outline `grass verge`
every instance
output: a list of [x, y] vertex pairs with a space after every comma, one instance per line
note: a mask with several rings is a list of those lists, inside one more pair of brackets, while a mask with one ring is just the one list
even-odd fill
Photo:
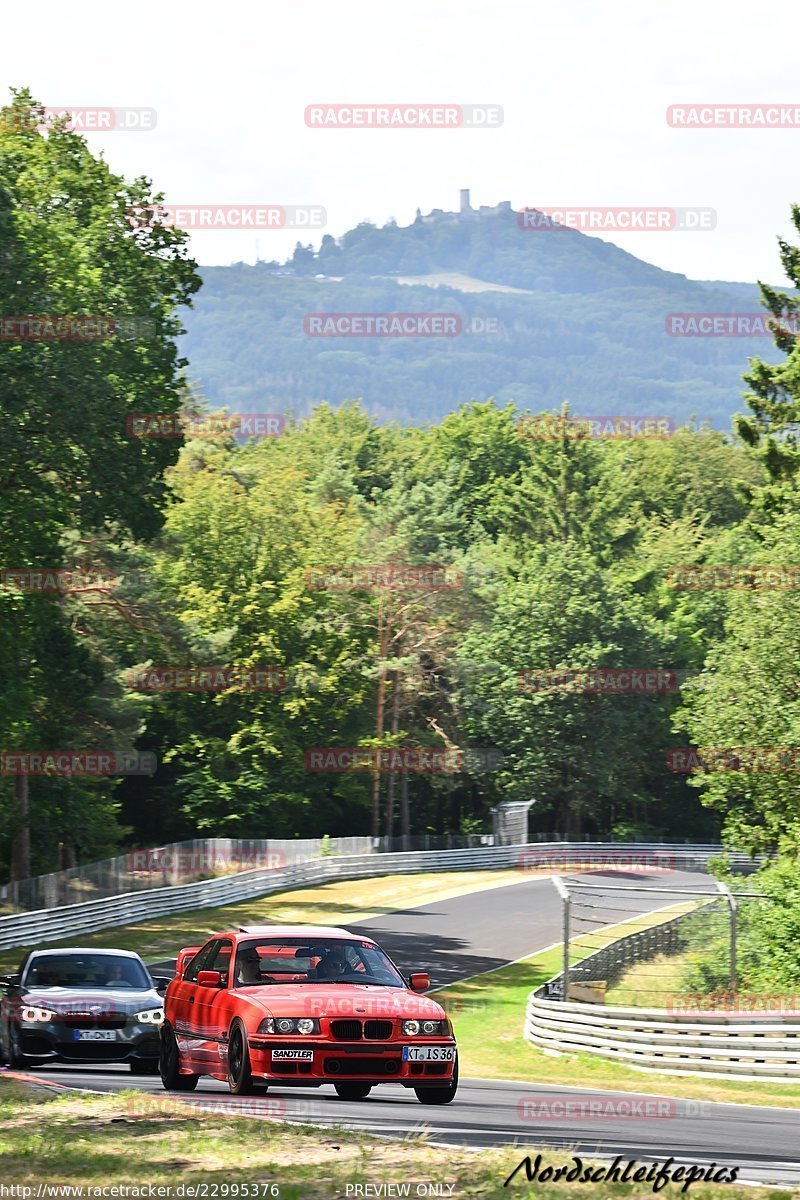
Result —
[[[380, 1140], [344, 1130], [323, 1131], [260, 1120], [198, 1113], [171, 1097], [168, 1113], [135, 1116], [135, 1094], [57, 1097], [21, 1086], [0, 1076], [0, 1176], [5, 1186], [27, 1186], [34, 1197], [38, 1186], [63, 1184], [86, 1189], [124, 1187], [144, 1189], [127, 1195], [148, 1196], [147, 1187], [169, 1186], [171, 1197], [190, 1195], [189, 1186], [201, 1184], [205, 1190], [194, 1195], [317, 1200], [364, 1195], [483, 1197], [489, 1200], [516, 1196], [524, 1200], [535, 1195], [522, 1170], [506, 1188], [502, 1185], [525, 1155], [535, 1158], [537, 1147], [509, 1147], [478, 1152], [432, 1145], [422, 1136]], [[534, 1184], [537, 1200], [576, 1200], [597, 1194], [596, 1186], [559, 1181]], [[750, 1200], [751, 1190], [733, 1185], [697, 1183], [688, 1194], [696, 1200]], [[612, 1184], [603, 1193], [621, 1198], [651, 1194], [651, 1184]], [[570, 1151], [542, 1149], [542, 1167], [573, 1166]], [[765, 1189], [766, 1200], [790, 1200], [800, 1195], [797, 1191]], [[670, 1198], [681, 1195], [680, 1184], [666, 1186], [659, 1194]], [[102, 1194], [84, 1191], [84, 1198]]]
[[606, 1003], [612, 1005], [650, 1007], [666, 1007], [670, 1000], [684, 991], [683, 981], [689, 961], [689, 952], [676, 955], [659, 955], [645, 962], [633, 965], [626, 970], [615, 984], [609, 986], [606, 996]]
[[[202, 943], [216, 931], [241, 924], [280, 923], [346, 924], [403, 908], [418, 906], [474, 891], [522, 882], [530, 877], [525, 872], [513, 869], [381, 876], [367, 879], [339, 881], [314, 888], [295, 889], [225, 906], [154, 918], [137, 924], [106, 929], [96, 933], [76, 935], [72, 942], [86, 947], [131, 949], [150, 961], [173, 958], [181, 947]], [[0, 952], [0, 973], [16, 970], [27, 950], [21, 948]], [[36, 949], [63, 946], [70, 943], [62, 941], [53, 943], [36, 943]]]
[[[560, 1054], [534, 1046], [523, 1039], [523, 1023], [528, 993], [555, 975], [562, 965], [561, 947], [531, 956], [519, 962], [435, 992], [435, 999], [446, 1004], [458, 1039], [460, 1068], [463, 1076], [529, 1081], [541, 1085], [551, 1084], [675, 1096], [690, 1099], [800, 1108], [800, 1084], [734, 1081], [641, 1072], [623, 1064], [587, 1054]], [[591, 936], [590, 942], [580, 938], [571, 943], [576, 962], [601, 945], [623, 935], [625, 923]], [[674, 915], [674, 910], [648, 916], [653, 925]], [[636, 928], [642, 928], [644, 918], [636, 917]]]

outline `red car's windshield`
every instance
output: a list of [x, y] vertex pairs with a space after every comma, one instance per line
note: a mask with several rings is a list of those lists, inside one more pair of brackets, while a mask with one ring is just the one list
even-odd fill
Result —
[[360, 940], [328, 939], [275, 939], [255, 938], [238, 945], [234, 978], [236, 984], [246, 986], [281, 983], [321, 984], [342, 983], [372, 984], [401, 988], [407, 985], [385, 954], [375, 945]]

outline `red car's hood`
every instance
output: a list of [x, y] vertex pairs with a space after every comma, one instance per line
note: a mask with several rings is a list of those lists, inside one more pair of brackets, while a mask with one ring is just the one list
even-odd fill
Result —
[[441, 1006], [432, 999], [406, 989], [355, 984], [301, 984], [288, 983], [237, 988], [236, 994], [256, 1003], [269, 1015], [295, 1017], [346, 1017], [424, 1019], [441, 1019], [446, 1015]]

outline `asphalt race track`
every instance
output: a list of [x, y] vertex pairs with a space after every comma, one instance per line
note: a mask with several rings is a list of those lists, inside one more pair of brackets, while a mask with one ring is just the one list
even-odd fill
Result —
[[[178, 1101], [242, 1114], [326, 1126], [348, 1126], [388, 1137], [425, 1130], [432, 1141], [477, 1147], [509, 1143], [509, 1174], [529, 1147], [549, 1145], [548, 1165], [562, 1165], [574, 1154], [654, 1160], [672, 1157], [678, 1162], [740, 1167], [740, 1180], [788, 1184], [800, 1181], [800, 1112], [784, 1109], [690, 1101], [624, 1093], [463, 1078], [454, 1104], [433, 1109], [420, 1105], [411, 1091], [383, 1084], [362, 1102], [343, 1102], [329, 1089], [270, 1088], [268, 1094], [244, 1098], [231, 1097], [224, 1085], [212, 1079], [202, 1080], [195, 1093], [180, 1096]], [[505, 964], [560, 941], [561, 902], [549, 878], [535, 878], [525, 882], [472, 893], [347, 925], [348, 929], [364, 929], [385, 947], [403, 969], [429, 969], [434, 988]], [[133, 1089], [144, 1094], [132, 1105], [132, 1120], [157, 1103], [168, 1112], [174, 1096], [163, 1091], [158, 1077], [133, 1077], [125, 1066], [61, 1067], [31, 1071], [35, 1078], [68, 1087], [102, 1091]], [[629, 913], [650, 911], [671, 902], [670, 896], [617, 895], [594, 911], [596, 921], [616, 922]], [[580, 1110], [581, 1102], [605, 1099], [632, 1102], [632, 1115], [608, 1117]], [[585, 876], [596, 882], [665, 886], [665, 876], [635, 876], [616, 871]], [[710, 880], [705, 875], [677, 873], [668, 876], [668, 887], [708, 887]], [[636, 1102], [650, 1104], [647, 1113], [637, 1109]]]

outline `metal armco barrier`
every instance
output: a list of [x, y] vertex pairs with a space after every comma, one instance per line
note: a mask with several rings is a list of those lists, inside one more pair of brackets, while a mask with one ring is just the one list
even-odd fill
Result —
[[[560, 975], [529, 994], [523, 1036], [535, 1045], [559, 1052], [592, 1054], [650, 1071], [684, 1075], [713, 1075], [717, 1077], [785, 1082], [800, 1080], [800, 1012], [786, 1015], [717, 1013], [603, 1005], [549, 998], [549, 994], [560, 990]], [[602, 978], [604, 969], [615, 976], [617, 964], [638, 960], [645, 953], [657, 953], [673, 944], [677, 926], [695, 914], [684, 914], [647, 931], [646, 942], [641, 931], [617, 941], [582, 960], [569, 971], [576, 981]]]
[[[676, 867], [686, 870], [704, 870], [710, 858], [724, 853], [719, 845], [696, 845], [569, 843], [553, 843], [343, 856], [326, 856], [288, 865], [281, 869], [254, 870], [193, 883], [107, 897], [83, 903], [19, 913], [0, 918], [0, 950], [71, 938], [75, 935], [128, 924], [178, 912], [217, 907], [295, 888], [341, 880], [391, 874], [518, 867], [529, 870], [564, 869], [565, 859], [574, 857], [575, 864], [599, 856], [620, 856], [628, 863], [667, 854]], [[730, 861], [746, 866], [751, 862], [744, 854], [728, 855]]]
[[[495, 844], [492, 834], [450, 835], [423, 835], [392, 838], [360, 836], [301, 839], [249, 839], [213, 837], [189, 839], [147, 849], [131, 849], [115, 857], [0, 885], [0, 903], [11, 912], [49, 909], [132, 892], [180, 885], [249, 870], [275, 868], [326, 855], [347, 855], [466, 848]], [[502, 838], [496, 844], [515, 842], [520, 839]]]

